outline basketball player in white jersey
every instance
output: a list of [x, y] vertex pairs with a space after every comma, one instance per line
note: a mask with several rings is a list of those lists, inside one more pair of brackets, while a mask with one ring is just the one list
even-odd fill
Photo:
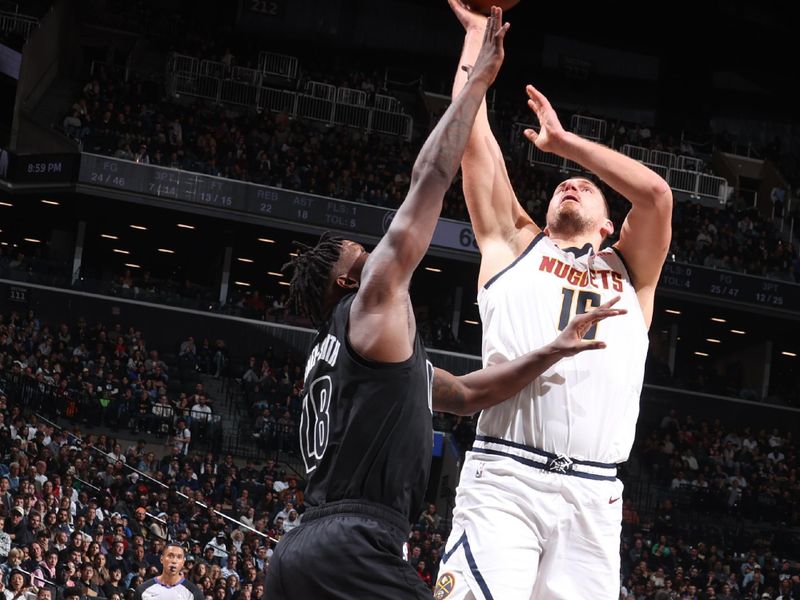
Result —
[[[600, 324], [586, 339], [599, 335], [609, 344], [604, 353], [584, 353], [558, 363], [517, 394], [482, 412], [478, 422], [476, 441], [462, 469], [453, 522], [433, 596], [440, 600], [617, 599], [619, 592], [622, 485], [616, 477], [616, 464], [627, 460], [634, 438], [655, 289], [671, 238], [672, 193], [667, 183], [647, 167], [610, 149], [565, 131], [547, 99], [535, 87], [527, 86], [528, 104], [538, 119], [541, 131], [526, 130], [525, 136], [540, 149], [578, 163], [632, 203], [616, 245], [600, 250], [604, 239], [615, 230], [601, 189], [584, 177], [569, 178], [557, 186], [549, 203], [544, 230], [531, 220], [513, 193], [500, 149], [491, 131], [484, 103], [478, 115], [462, 161], [464, 194], [481, 254], [478, 297], [483, 329], [483, 365], [506, 362], [542, 345], [574, 315], [596, 307], [615, 294], [622, 295], [619, 304], [628, 314]], [[462, 88], [480, 45], [485, 18], [468, 10], [457, 0], [448, 1], [467, 32], [453, 91], [454, 95]]]

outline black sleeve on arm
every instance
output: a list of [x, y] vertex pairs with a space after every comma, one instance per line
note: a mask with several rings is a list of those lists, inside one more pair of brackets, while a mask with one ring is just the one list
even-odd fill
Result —
[[205, 600], [205, 596], [198, 586], [192, 582], [188, 580], [184, 580], [183, 584], [186, 588], [192, 592], [194, 600]]
[[150, 587], [155, 584], [155, 579], [151, 577], [151, 579], [139, 585], [135, 590], [133, 600], [142, 600], [143, 592]]

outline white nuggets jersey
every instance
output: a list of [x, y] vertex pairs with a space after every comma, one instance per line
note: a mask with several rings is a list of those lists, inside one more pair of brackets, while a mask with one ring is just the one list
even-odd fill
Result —
[[627, 314], [604, 320], [588, 331], [584, 339], [600, 339], [607, 343], [606, 349], [583, 352], [560, 361], [513, 397], [482, 412], [477, 425], [477, 435], [495, 437], [576, 459], [606, 463], [618, 463], [627, 460], [634, 439], [648, 343], [647, 330], [638, 300], [623, 259], [612, 247], [595, 254], [591, 248], [562, 250], [541, 232], [521, 256], [485, 284], [478, 296], [483, 326], [483, 363], [487, 366], [511, 360], [551, 342], [573, 317], [620, 295], [621, 299], [614, 308], [627, 308]]

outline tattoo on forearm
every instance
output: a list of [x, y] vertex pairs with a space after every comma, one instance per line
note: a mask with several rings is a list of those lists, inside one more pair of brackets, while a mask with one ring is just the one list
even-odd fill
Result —
[[434, 377], [433, 394], [435, 404], [439, 406], [443, 411], [455, 414], [464, 414], [466, 406], [466, 398], [463, 392], [462, 386], [456, 384], [455, 380], [442, 377]]

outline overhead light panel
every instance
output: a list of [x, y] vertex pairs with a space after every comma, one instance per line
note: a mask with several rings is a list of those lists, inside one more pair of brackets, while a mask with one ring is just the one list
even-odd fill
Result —
[[145, 231], [147, 230], [147, 227], [139, 225], [131, 224], [129, 227], [136, 230]]
[[479, 325], [479, 323], [478, 321], [470, 320], [464, 320], [464, 323], [472, 325]]
[[132, 268], [137, 269], [141, 268], [141, 265], [140, 265], [133, 263], [124, 263], [124, 267], [125, 266]]
[[441, 273], [442, 271], [441, 269], [433, 267], [425, 267], [425, 270], [430, 272], [437, 273]]
[[178, 228], [193, 230], [195, 229], [195, 226], [187, 224], [179, 223], [177, 225]]
[[793, 352], [787, 351], [782, 351], [781, 354], [788, 357], [797, 357], [797, 354]]
[[235, 281], [234, 283], [237, 285], [246, 287], [250, 287], [251, 285], [250, 283], [242, 281]]
[[729, 331], [734, 334], [741, 335], [745, 335], [746, 333], [746, 332], [742, 330], [732, 329]]
[[48, 205], [54, 206], [58, 206], [61, 204], [57, 201], [43, 199], [42, 198], [41, 203]]
[[116, 253], [125, 255], [129, 255], [130, 253], [129, 251], [121, 249], [113, 249], [113, 252]]
[[34, 238], [30, 238], [26, 237], [22, 240], [32, 243], [41, 243], [41, 240]]
[[681, 313], [681, 311], [673, 309], [666, 309], [665, 312], [669, 314], [678, 315], [682, 314]]
[[279, 285], [288, 286], [292, 285], [289, 282], [285, 281], [281, 281], [280, 280]]
[[706, 338], [706, 341], [712, 343], [719, 344], [722, 342], [718, 339], [710, 338]]
[[717, 317], [713, 317], [712, 316], [711, 321], [721, 323], [726, 323], [727, 321], [726, 319]]
[[158, 248], [157, 251], [161, 253], [170, 254], [175, 254], [175, 251], [171, 249], [165, 248]]
[[0, 206], [11, 207], [13, 207], [13, 204], [1, 201], [0, 202]]
[[271, 271], [267, 273], [268, 275], [276, 277], [283, 277], [283, 274], [278, 272], [273, 272]]
[[113, 240], [117, 240], [119, 239], [118, 236], [113, 235], [109, 234], [101, 234], [101, 238], [103, 238]]
[[276, 243], [275, 240], [267, 238], [258, 238], [257, 241], [264, 243], [272, 244]]
[[694, 355], [695, 355], [703, 357], [707, 357], [710, 355], [704, 352], [696, 351], [695, 350]]
[[238, 257], [237, 260], [238, 261], [243, 263], [247, 263], [249, 264], [254, 262], [254, 260], [249, 258]]

